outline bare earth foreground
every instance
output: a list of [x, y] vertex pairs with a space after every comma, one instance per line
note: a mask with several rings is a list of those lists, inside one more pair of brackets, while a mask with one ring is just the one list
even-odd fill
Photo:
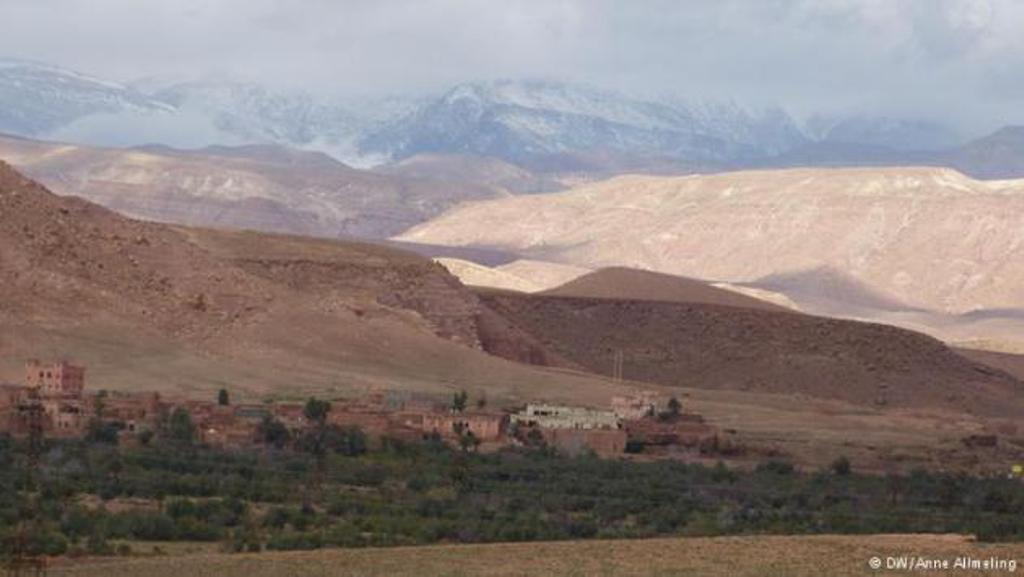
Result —
[[[883, 575], [909, 572], [884, 568], [889, 558], [926, 558], [934, 562], [948, 561], [951, 568], [959, 556], [979, 560], [1017, 561], [1015, 573], [1024, 572], [1024, 544], [985, 545], [957, 535], [885, 535], [877, 536], [777, 536], [558, 542], [428, 546], [375, 549], [338, 549], [325, 551], [155, 558], [65, 566], [50, 574], [68, 577], [117, 577], [128, 576], [166, 577], [390, 576], [401, 575], [432, 576], [528, 576], [551, 575], [588, 576], [628, 576], [773, 577]], [[1010, 575], [1010, 570], [965, 571], [937, 570], [912, 572], [927, 575]], [[868, 566], [873, 556], [882, 559], [883, 568], [875, 571]]]

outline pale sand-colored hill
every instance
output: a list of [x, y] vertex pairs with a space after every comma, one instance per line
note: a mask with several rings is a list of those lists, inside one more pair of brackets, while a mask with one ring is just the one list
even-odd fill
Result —
[[786, 274], [771, 275], [757, 281], [740, 285], [745, 288], [771, 291], [791, 300], [802, 310], [813, 314], [885, 323], [929, 334], [960, 347], [1014, 353], [1024, 353], [1024, 311], [1017, 309], [983, 309], [957, 314], [911, 307], [838, 271], [827, 269], [816, 269]]
[[454, 182], [445, 182], [444, 177], [424, 178], [359, 170], [344, 165], [322, 154], [271, 146], [213, 147], [197, 151], [184, 151], [161, 147], [114, 149], [71, 145], [0, 136], [0, 157], [58, 193], [80, 196], [129, 216], [151, 220], [190, 225], [241, 228], [335, 238], [355, 236], [385, 238], [437, 214], [463, 200], [501, 197], [509, 193], [495, 185], [473, 182], [474, 173]]
[[980, 308], [1024, 308], [1024, 209], [1024, 181], [988, 184], [944, 168], [866, 168], [769, 170], [680, 177], [624, 176], [548, 195], [510, 198], [464, 204], [399, 236], [403, 240], [460, 246], [475, 245], [506, 249], [534, 258], [587, 267], [628, 266], [729, 283], [751, 282], [776, 274], [819, 269], [836, 270], [908, 306], [959, 313]]
[[556, 263], [518, 259], [509, 263], [496, 266], [488, 266], [464, 258], [436, 257], [435, 261], [439, 262], [452, 274], [459, 278], [466, 285], [524, 292], [537, 292], [554, 288], [590, 272], [589, 269]]
[[467, 260], [451, 258], [437, 258], [433, 260], [443, 266], [452, 274], [458, 278], [464, 285], [495, 288], [523, 292], [536, 292], [542, 290], [542, 286], [528, 279], [494, 268], [478, 264]]
[[749, 286], [739, 285], [728, 283], [715, 282], [710, 285], [718, 288], [735, 292], [762, 301], [768, 302], [787, 309], [798, 312], [802, 310], [798, 304], [786, 295], [781, 293]]
[[591, 269], [559, 263], [526, 259], [520, 259], [496, 267], [499, 271], [515, 275], [527, 279], [541, 287], [541, 290], [549, 289], [566, 283], [582, 275], [589, 273]]

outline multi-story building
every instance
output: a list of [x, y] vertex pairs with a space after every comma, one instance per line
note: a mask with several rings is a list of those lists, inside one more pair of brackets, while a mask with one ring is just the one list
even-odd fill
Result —
[[41, 398], [55, 399], [60, 398], [81, 399], [84, 391], [85, 376], [85, 368], [73, 365], [65, 361], [49, 364], [43, 364], [38, 360], [33, 359], [26, 363], [26, 387], [35, 388]]
[[[45, 417], [43, 428], [58, 436], [75, 436], [83, 432], [86, 426], [89, 411], [83, 398], [85, 368], [73, 365], [65, 361], [49, 364], [44, 364], [34, 359], [26, 362], [26, 385], [19, 401], [19, 412], [25, 416], [32, 410], [31, 406], [40, 406]], [[24, 428], [22, 423], [14, 428]]]

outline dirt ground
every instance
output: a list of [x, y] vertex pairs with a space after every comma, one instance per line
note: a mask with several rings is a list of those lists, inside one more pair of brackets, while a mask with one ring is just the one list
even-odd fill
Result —
[[[877, 536], [778, 536], [559, 542], [435, 546], [234, 555], [215, 554], [85, 563], [57, 567], [49, 574], [62, 577], [123, 577], [141, 575], [149, 577], [258, 577], [301, 576], [320, 577], [363, 576], [485, 576], [489, 577], [558, 575], [575, 576], [728, 577], [840, 577], [905, 573], [909, 571], [886, 568], [889, 564], [920, 559], [938, 568], [948, 561], [950, 568], [914, 572], [926, 575], [1004, 575], [1024, 571], [1024, 544], [981, 545], [958, 535], [885, 535]], [[953, 570], [958, 556], [982, 562], [993, 559], [1002, 564], [999, 569], [972, 571]], [[877, 556], [883, 567], [873, 570], [869, 564]]]

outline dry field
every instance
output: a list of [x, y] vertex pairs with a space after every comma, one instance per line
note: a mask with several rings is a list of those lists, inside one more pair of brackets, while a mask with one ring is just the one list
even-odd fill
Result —
[[[141, 575], [149, 577], [269, 577], [292, 576], [328, 577], [355, 576], [528, 576], [556, 575], [579, 576], [738, 577], [837, 577], [896, 574], [904, 571], [869, 569], [868, 562], [874, 556], [915, 556], [948, 560], [951, 565], [958, 556], [1024, 561], [1024, 544], [981, 545], [960, 536], [885, 535], [881, 536], [848, 536], [681, 538], [622, 541], [594, 541], [435, 546], [235, 555], [204, 555], [101, 562], [60, 567], [50, 573], [56, 577], [123, 577]], [[931, 571], [925, 575], [1002, 575], [1010, 572], [995, 570], [984, 572]]]

